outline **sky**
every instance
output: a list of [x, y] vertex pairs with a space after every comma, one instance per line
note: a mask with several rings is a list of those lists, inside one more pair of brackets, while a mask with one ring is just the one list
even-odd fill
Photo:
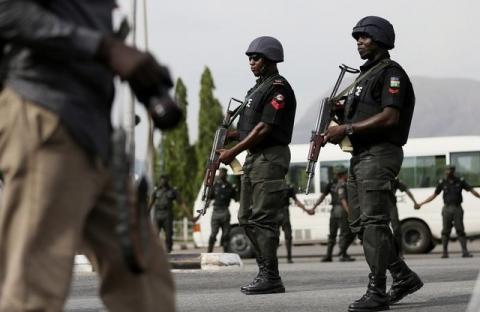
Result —
[[[466, 78], [480, 80], [480, 61], [478, 56], [480, 49], [480, 0], [420, 0], [414, 1], [402, 0], [340, 0], [332, 1], [310, 0], [244, 0], [240, 1], [222, 0], [177, 0], [173, 1], [145, 0], [147, 5], [148, 48], [161, 62], [169, 67], [174, 79], [181, 77], [187, 87], [189, 105], [187, 117], [191, 141], [196, 141], [200, 77], [206, 65], [210, 68], [216, 85], [215, 95], [225, 107], [230, 97], [243, 98], [246, 92], [254, 83], [254, 78], [249, 69], [248, 60], [244, 53], [251, 41], [256, 37], [265, 35], [274, 36], [283, 43], [286, 62], [279, 64], [280, 73], [287, 78], [295, 90], [297, 101], [297, 120], [309, 113], [307, 109], [332, 87], [339, 73], [338, 65], [343, 63], [356, 68], [363, 63], [356, 51], [356, 44], [351, 35], [352, 28], [363, 16], [374, 15], [386, 18], [393, 24], [396, 34], [395, 49], [391, 51], [392, 58], [401, 64], [411, 76]], [[138, 38], [144, 38], [142, 10], [143, 0], [137, 0], [139, 4], [138, 11]], [[143, 149], [143, 126], [139, 126], [137, 140], [139, 149]], [[132, 0], [119, 0], [124, 7]], [[144, 41], [139, 39], [139, 45], [145, 47]]]

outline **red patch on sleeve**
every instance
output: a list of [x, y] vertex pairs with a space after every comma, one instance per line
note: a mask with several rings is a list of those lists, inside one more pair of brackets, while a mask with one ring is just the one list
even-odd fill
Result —
[[284, 108], [285, 105], [284, 101], [285, 97], [281, 94], [278, 94], [272, 99], [271, 104], [276, 110], [280, 110], [280, 109]]
[[285, 105], [284, 102], [280, 102], [276, 100], [278, 99], [273, 98], [275, 99], [272, 99], [271, 104], [276, 110], [280, 110], [280, 109], [284, 108]]
[[396, 94], [399, 93], [399, 89], [397, 88], [393, 89], [395, 88], [390, 88], [389, 87], [388, 92], [392, 94]]

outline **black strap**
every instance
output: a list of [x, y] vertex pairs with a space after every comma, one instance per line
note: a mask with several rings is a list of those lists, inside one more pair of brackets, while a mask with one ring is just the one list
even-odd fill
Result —
[[376, 74], [386, 67], [392, 63], [390, 59], [384, 59], [371, 68], [366, 72], [358, 76], [353, 83], [352, 83], [332, 99], [333, 102], [336, 102], [340, 100], [343, 96], [347, 95], [352, 88], [357, 85], [361, 82], [373, 75]]
[[261, 90], [263, 90], [265, 86], [266, 86], [276, 78], [280, 77], [281, 76], [277, 73], [269, 77], [260, 83], [258, 86], [254, 87], [253, 91], [248, 94], [242, 104], [238, 107], [232, 112], [232, 116], [230, 120], [229, 126], [233, 123], [240, 113], [242, 113], [248, 103], [247, 98], [251, 98], [254, 94]]

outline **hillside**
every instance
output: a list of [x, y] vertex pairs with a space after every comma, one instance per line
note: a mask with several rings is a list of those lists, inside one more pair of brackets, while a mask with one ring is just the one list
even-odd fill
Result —
[[[480, 112], [478, 109], [480, 102], [480, 81], [465, 79], [442, 79], [423, 77], [412, 77], [412, 81], [416, 95], [416, 103], [414, 115], [411, 128], [410, 137], [424, 137], [458, 135], [476, 135], [480, 134]], [[302, 116], [297, 116], [293, 137], [293, 143], [308, 143], [310, 137], [310, 133], [314, 126], [319, 107], [319, 102], [310, 105], [310, 109]]]

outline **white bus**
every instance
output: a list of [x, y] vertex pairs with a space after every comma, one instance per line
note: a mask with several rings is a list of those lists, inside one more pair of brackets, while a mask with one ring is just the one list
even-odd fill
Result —
[[[453, 136], [449, 137], [421, 138], [410, 139], [404, 147], [404, 159], [399, 178], [407, 185], [418, 202], [423, 200], [434, 192], [436, 184], [444, 176], [444, 168], [447, 163], [456, 165], [456, 175], [464, 177], [469, 184], [475, 187], [480, 187], [480, 136]], [[413, 204], [406, 194], [398, 191], [396, 195], [398, 202], [399, 216], [402, 224], [404, 249], [408, 253], [426, 253], [432, 250], [441, 237], [442, 221], [441, 211], [443, 204], [442, 195], [438, 196], [435, 200], [418, 210], [413, 210]], [[350, 154], [342, 152], [339, 147], [329, 144], [322, 148], [316, 168], [313, 190], [309, 195], [305, 195], [306, 179], [306, 158], [309, 148], [308, 144], [290, 145], [292, 157], [290, 168], [287, 178], [288, 182], [298, 187], [297, 197], [309, 207], [317, 200], [323, 187], [333, 178], [333, 167], [340, 165], [349, 166]], [[323, 243], [328, 240], [330, 209], [330, 195], [317, 209], [315, 215], [311, 216], [295, 206], [290, 206], [290, 212], [294, 244]], [[480, 201], [467, 191], [463, 195], [464, 220], [467, 237], [474, 238], [480, 235]], [[237, 202], [232, 202], [230, 206], [232, 228], [229, 247], [231, 251], [247, 257], [252, 255], [252, 251], [242, 229], [238, 227], [237, 214], [239, 206]], [[210, 224], [211, 208], [206, 215], [200, 219], [194, 227], [193, 235], [196, 246], [203, 247], [207, 245], [210, 232]], [[201, 191], [194, 205], [195, 211], [202, 208]], [[239, 176], [228, 176], [235, 183], [239, 185]], [[453, 229], [451, 238], [455, 238], [456, 234]]]

